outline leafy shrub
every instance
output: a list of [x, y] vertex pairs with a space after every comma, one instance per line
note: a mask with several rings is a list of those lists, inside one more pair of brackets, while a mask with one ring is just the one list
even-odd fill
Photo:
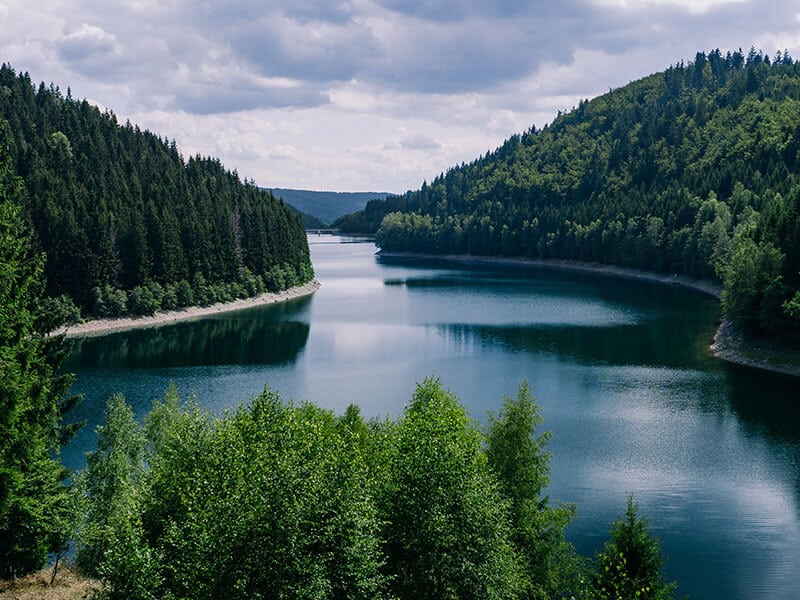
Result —
[[245, 286], [238, 282], [234, 282], [230, 284], [231, 294], [235, 299], [242, 299], [250, 297], [252, 295], [249, 291]]
[[301, 283], [304, 283], [310, 281], [314, 278], [315, 273], [314, 272], [313, 266], [310, 261], [308, 261], [301, 264], [299, 273], [300, 277]]
[[177, 284], [171, 284], [164, 285], [164, 291], [161, 302], [161, 308], [164, 310], [173, 310], [179, 306], [177, 290]]
[[202, 273], [198, 273], [194, 275], [192, 287], [195, 303], [200, 306], [207, 306], [214, 303], [213, 295]]
[[149, 281], [145, 283], [145, 285], [152, 295], [158, 308], [157, 309], [161, 307], [163, 303], [163, 299], [165, 291], [163, 287], [157, 282], [153, 281]]
[[285, 289], [298, 285], [300, 282], [297, 273], [293, 267], [287, 263], [283, 263], [283, 269], [285, 276]]
[[107, 284], [102, 287], [97, 287], [93, 290], [94, 302], [92, 313], [100, 317], [116, 317], [128, 313], [128, 296], [125, 290], [115, 288]]
[[48, 319], [47, 325], [44, 329], [51, 330], [60, 326], [80, 322], [81, 318], [81, 312], [69, 296], [63, 295], [55, 297], [47, 297], [42, 300], [39, 312]]
[[183, 279], [177, 283], [176, 290], [177, 306], [190, 306], [194, 304], [195, 300], [195, 295], [189, 282]]
[[268, 291], [273, 292], [277, 292], [287, 288], [287, 283], [286, 276], [281, 266], [276, 265], [271, 267], [265, 277], [265, 280]]
[[259, 275], [254, 276], [255, 290], [255, 294], [253, 295], [258, 295], [262, 294], [267, 291], [267, 285], [263, 276]]
[[250, 297], [255, 296], [260, 293], [258, 277], [253, 274], [247, 267], [244, 267], [240, 275], [240, 284], [246, 291], [246, 296], [241, 297]]
[[138, 286], [129, 292], [128, 307], [131, 313], [141, 315], [152, 315], [159, 309], [160, 305], [150, 288], [146, 286]]

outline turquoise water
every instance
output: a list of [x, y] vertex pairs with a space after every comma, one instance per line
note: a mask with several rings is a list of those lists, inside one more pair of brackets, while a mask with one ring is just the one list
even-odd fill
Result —
[[679, 580], [679, 593], [696, 598], [800, 598], [800, 406], [800, 380], [729, 365], [713, 358], [707, 350], [719, 315], [715, 299], [675, 287], [601, 276], [541, 270], [457, 268], [420, 262], [377, 260], [372, 243], [344, 243], [338, 237], [310, 237], [312, 257], [322, 287], [313, 297], [151, 329], [79, 340], [66, 366], [78, 375], [73, 391], [85, 393], [85, 402], [69, 416], [90, 422], [65, 450], [64, 459], [71, 467], [81, 466], [96, 438], [93, 431], [109, 394], [122, 391], [141, 417], [171, 381], [215, 411], [239, 404], [269, 385], [287, 398], [306, 399], [340, 412], [355, 401], [366, 416], [398, 415], [410, 397], [416, 381], [433, 374], [460, 396], [475, 418], [481, 420], [527, 377], [543, 411], [546, 428], [553, 430], [551, 499], [578, 503], [578, 515], [567, 534], [586, 555], [603, 545], [610, 522], [624, 510], [627, 494], [633, 494], [664, 543], [668, 577]]

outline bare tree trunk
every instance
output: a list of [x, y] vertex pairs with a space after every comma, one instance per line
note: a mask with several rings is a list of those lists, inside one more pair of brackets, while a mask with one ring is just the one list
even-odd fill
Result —
[[56, 553], [56, 558], [53, 571], [51, 577], [49, 584], [51, 586], [52, 586], [55, 580], [57, 573], [61, 552]]

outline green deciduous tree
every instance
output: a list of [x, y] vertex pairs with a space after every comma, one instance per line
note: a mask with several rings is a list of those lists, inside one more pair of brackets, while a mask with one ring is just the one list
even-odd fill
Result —
[[419, 385], [397, 428], [381, 504], [381, 515], [386, 522], [385, 531], [387, 570], [393, 577], [391, 584], [392, 593], [400, 598], [461, 599], [514, 598], [520, 592], [522, 576], [520, 561], [512, 542], [507, 503], [488, 467], [482, 447], [482, 436], [454, 395], [443, 389], [438, 380], [428, 379]]
[[76, 533], [78, 542], [76, 557], [79, 565], [86, 573], [102, 577], [109, 585], [108, 595], [112, 597], [139, 600], [154, 598], [160, 583], [159, 566], [154, 552], [144, 542], [141, 509], [145, 487], [145, 439], [122, 395], [116, 394], [108, 400], [103, 426], [98, 426], [98, 448], [88, 456], [86, 469], [78, 475], [75, 489], [82, 514]]
[[511, 516], [513, 527], [513, 538], [524, 559], [529, 583], [524, 595], [529, 598], [558, 598], [578, 589], [580, 581], [581, 562], [573, 546], [564, 539], [564, 531], [575, 512], [575, 507], [570, 505], [551, 506], [543, 491], [549, 485], [550, 453], [544, 449], [552, 433], [546, 432], [537, 435], [537, 428], [543, 423], [536, 402], [530, 391], [528, 384], [524, 382], [519, 387], [516, 397], [506, 396], [498, 415], [489, 414], [487, 441], [487, 456], [490, 467], [497, 474], [502, 492], [511, 502]]
[[372, 495], [373, 485], [360, 446], [349, 441], [331, 412], [309, 405], [285, 405], [274, 392], [265, 391], [248, 405], [217, 419], [192, 404], [181, 407], [174, 387], [148, 416], [144, 430], [135, 424], [129, 408], [119, 396], [110, 401], [97, 452], [92, 454], [82, 477], [86, 515], [78, 554], [80, 562], [104, 577], [111, 597], [243, 598], [373, 599], [383, 596], [384, 578], [380, 571], [379, 523]]
[[791, 318], [800, 324], [800, 291], [797, 291], [791, 299], [785, 302], [782, 307], [785, 313]]
[[[380, 598], [382, 578], [379, 573], [378, 521], [370, 496], [371, 488], [363, 460], [347, 446], [337, 430], [333, 414], [309, 405], [285, 406], [274, 392], [265, 391], [248, 406], [240, 409], [212, 428], [201, 458], [190, 462], [174, 448], [169, 459], [156, 461], [154, 477], [162, 491], [166, 481], [183, 483], [166, 497], [180, 499], [180, 505], [157, 544], [169, 558], [164, 569], [175, 593], [200, 598], [296, 597], [301, 598]], [[160, 504], [163, 491], [151, 497], [152, 506]], [[167, 429], [166, 440], [177, 431]]]
[[784, 293], [781, 273], [784, 257], [780, 251], [769, 242], [757, 243], [747, 235], [741, 234], [734, 237], [730, 259], [720, 272], [724, 286], [722, 298], [722, 305], [727, 314], [740, 322], [750, 329], [774, 332], [778, 324], [775, 319], [776, 308], [779, 308]]

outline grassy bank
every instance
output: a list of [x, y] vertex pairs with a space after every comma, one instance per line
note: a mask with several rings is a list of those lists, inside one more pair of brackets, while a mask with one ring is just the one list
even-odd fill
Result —
[[83, 576], [70, 567], [60, 567], [54, 579], [52, 568], [45, 569], [30, 575], [18, 579], [0, 581], [0, 600], [79, 600], [92, 598], [102, 587], [98, 580]]

